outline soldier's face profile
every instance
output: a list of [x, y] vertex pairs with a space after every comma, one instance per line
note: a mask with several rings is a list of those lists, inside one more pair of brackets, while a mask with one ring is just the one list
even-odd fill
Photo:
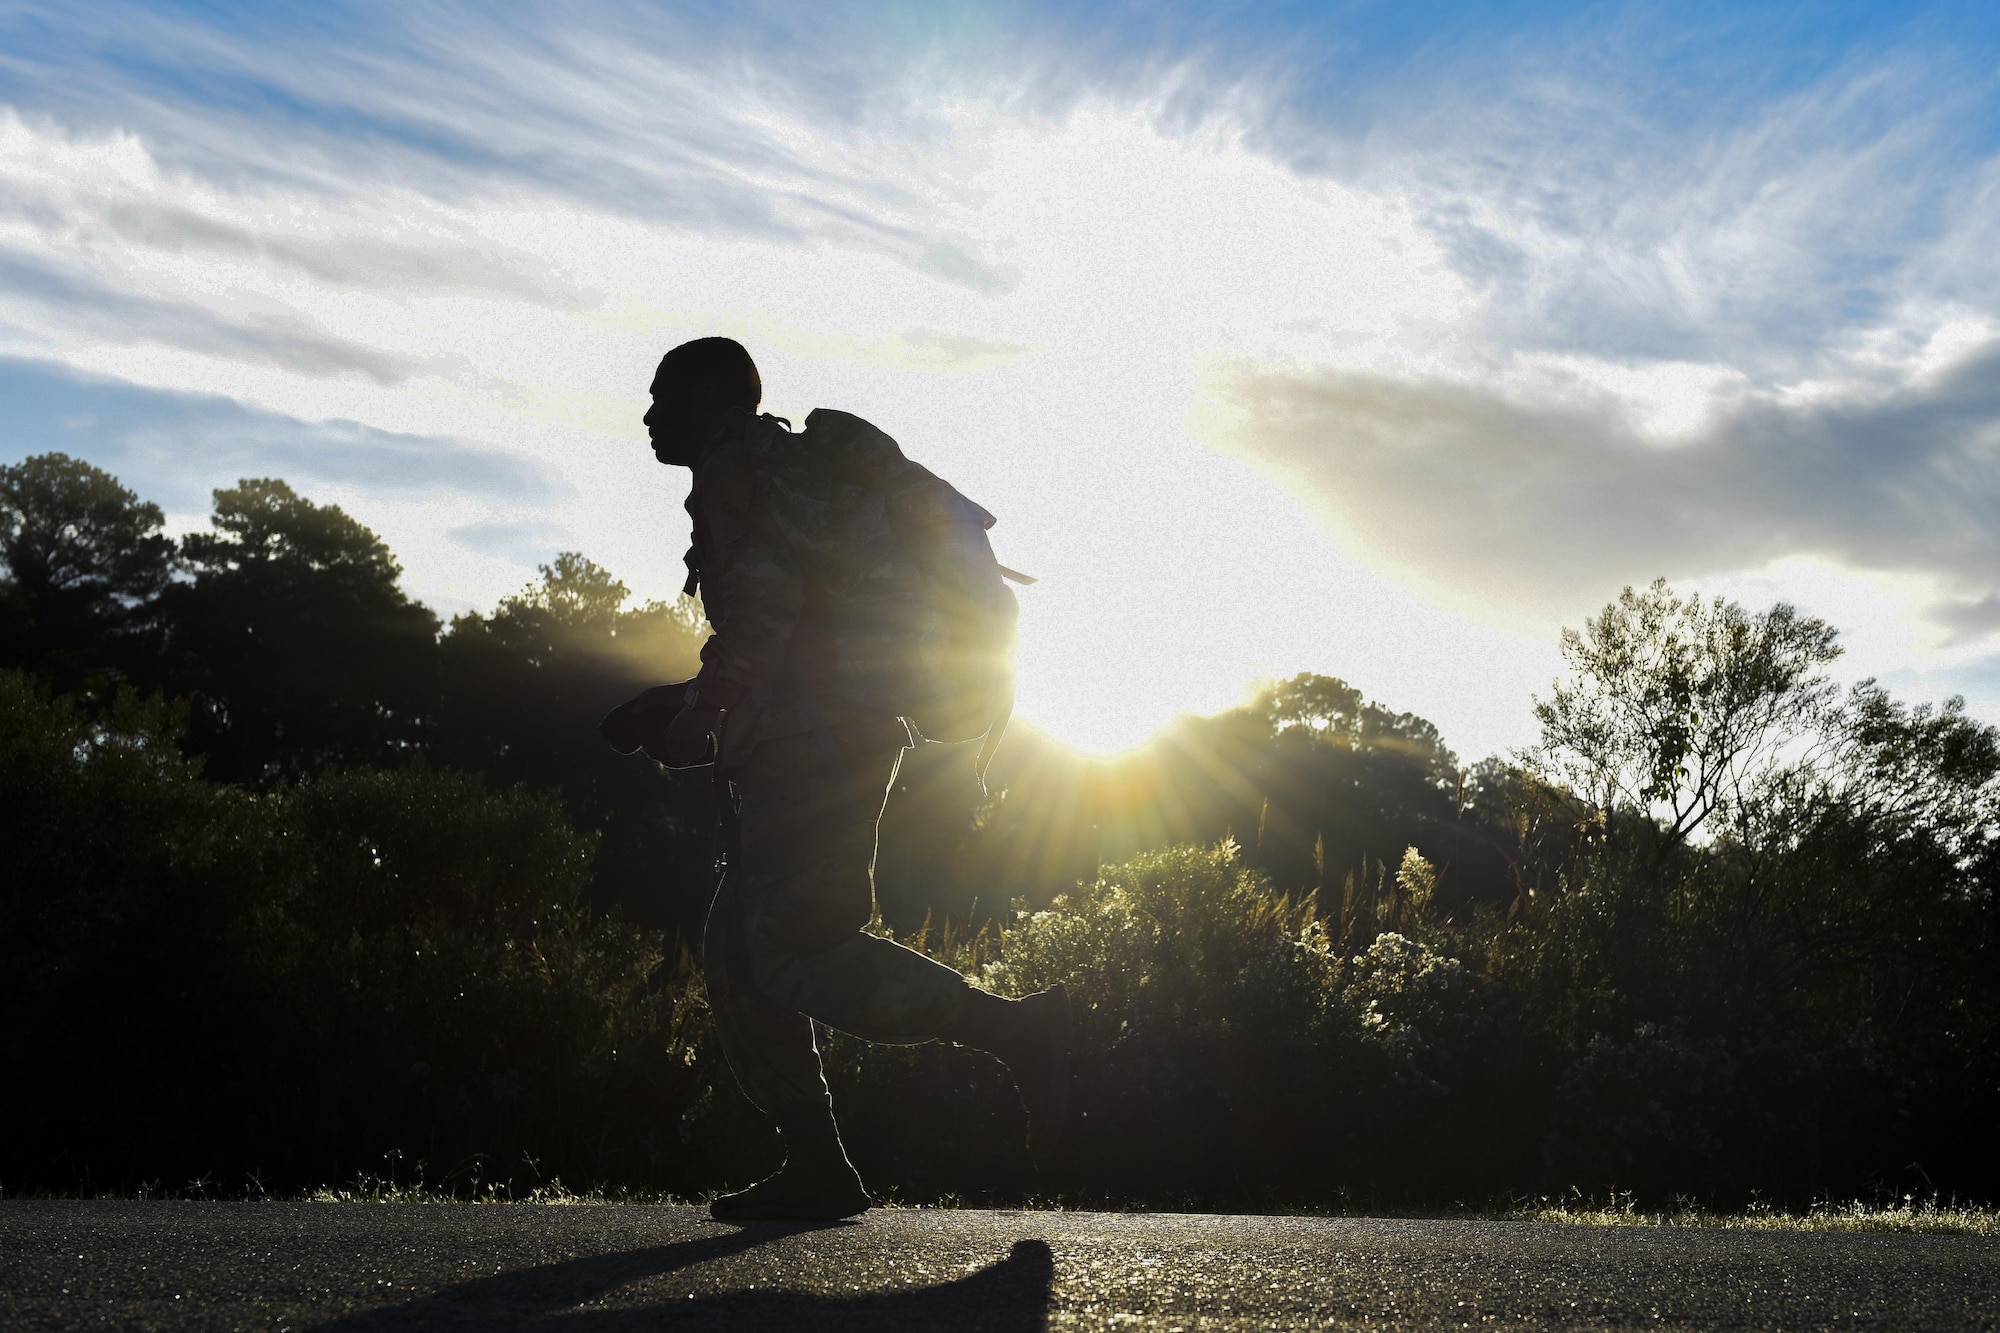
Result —
[[652, 405], [643, 418], [655, 456], [660, 462], [671, 465], [684, 463], [687, 444], [693, 431], [696, 404], [686, 377], [672, 372], [664, 363], [657, 372], [650, 388]]

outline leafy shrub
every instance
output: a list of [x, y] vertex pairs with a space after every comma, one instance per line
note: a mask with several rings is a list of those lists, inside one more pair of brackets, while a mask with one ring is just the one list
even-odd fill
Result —
[[[935, 953], [1008, 995], [1067, 982], [1078, 1006], [1075, 1114], [1066, 1155], [1040, 1174], [1026, 1161], [1021, 1110], [995, 1061], [945, 1044], [879, 1048], [827, 1033], [825, 1063], [852, 1152], [872, 1185], [909, 1199], [1049, 1196], [1199, 1206], [1443, 1202], [1595, 1188], [1656, 1206], [1683, 1195], [1717, 1205], [1935, 1190], [1991, 1199], [2000, 1186], [2000, 733], [1947, 706], [1901, 706], [1871, 683], [1837, 692], [1819, 672], [1836, 645], [1818, 621], [1678, 598], [1663, 586], [1625, 596], [1565, 644], [1574, 672], [1543, 711], [1542, 749], [1461, 775], [1422, 720], [1366, 708], [1330, 677], [1287, 682], [1250, 713], [1190, 724], [1174, 759], [982, 803], [966, 782], [886, 825], [884, 915], [921, 921], [925, 880], [960, 874]], [[485, 721], [527, 715], [527, 729], [456, 723], [471, 764], [531, 789], [431, 766], [313, 771], [254, 791], [216, 785], [180, 754], [178, 708], [113, 692], [81, 706], [0, 674], [0, 1159], [0, 1184], [65, 1187], [208, 1179], [302, 1188], [396, 1169], [462, 1191], [550, 1182], [693, 1191], [752, 1178], [776, 1164], [775, 1136], [739, 1095], [714, 1043], [696, 970], [667, 936], [600, 913], [606, 860], [579, 809], [631, 815], [588, 820], [629, 871], [671, 880], [689, 908], [704, 896], [699, 810], [661, 783], [568, 767], [598, 692], [618, 684], [591, 643], [687, 636], [686, 607], [627, 612], [609, 575], [574, 561], [550, 572], [541, 593], [453, 629], [461, 669], [489, 650], [521, 670], [506, 690], [460, 702]], [[974, 937], [991, 885], [1065, 878], [1103, 846], [1151, 846], [1054, 896], [1039, 892]], [[1399, 784], [1405, 818], [1342, 828], [1336, 806]], [[1508, 857], [1502, 880], [1486, 860], [1469, 892], [1452, 848]], [[1158, 843], [1256, 827], [1255, 848]], [[1383, 847], [1398, 828], [1430, 852]]]
[[175, 1125], [212, 1123], [225, 1114], [233, 1087], [219, 1076], [242, 1043], [264, 1040], [255, 978], [241, 947], [244, 928], [267, 890], [259, 871], [270, 833], [269, 809], [255, 797], [204, 783], [174, 745], [177, 717], [167, 709], [122, 693], [104, 716], [93, 720], [66, 698], [51, 699], [19, 673], [0, 673], [0, 959], [0, 1056], [10, 1074], [0, 1082], [0, 1166], [8, 1182], [118, 1182], [143, 1171], [180, 1169]]
[[1716, 1174], [1730, 1115], [1740, 1093], [1735, 1062], [1722, 1038], [1690, 1036], [1686, 1024], [1640, 1023], [1626, 1039], [1595, 1033], [1562, 1076], [1562, 1094], [1545, 1149], [1554, 1177], [1591, 1194], [1619, 1189], [1656, 1198], [1674, 1192], [1711, 1197], [1719, 1183]]
[[718, 1098], [698, 985], [686, 961], [665, 959], [660, 936], [592, 917], [580, 904], [592, 853], [550, 798], [487, 790], [477, 777], [422, 769], [336, 773], [261, 796], [204, 782], [177, 750], [175, 716], [126, 696], [96, 722], [15, 675], [0, 674], [0, 804], [9, 856], [0, 860], [0, 948], [6, 949], [0, 1027], [9, 1069], [0, 1134], [0, 1180], [47, 1187], [211, 1180], [302, 1187], [382, 1172], [391, 1161], [465, 1189], [496, 1180], [525, 1187], [553, 1177], [694, 1188], [721, 1168], [709, 1122], [681, 1112]]

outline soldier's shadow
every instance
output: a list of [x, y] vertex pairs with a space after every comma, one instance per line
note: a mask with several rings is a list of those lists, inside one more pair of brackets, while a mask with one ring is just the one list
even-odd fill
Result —
[[957, 1280], [933, 1286], [835, 1296], [780, 1290], [743, 1291], [610, 1309], [579, 1308], [619, 1287], [741, 1252], [814, 1227], [747, 1227], [734, 1233], [538, 1266], [460, 1284], [404, 1305], [354, 1315], [322, 1327], [342, 1333], [372, 1333], [419, 1328], [516, 1329], [556, 1328], [602, 1333], [647, 1329], [877, 1330], [951, 1328], [956, 1333], [1039, 1333], [1047, 1327], [1054, 1255], [1040, 1239], [1016, 1242], [1007, 1258]]

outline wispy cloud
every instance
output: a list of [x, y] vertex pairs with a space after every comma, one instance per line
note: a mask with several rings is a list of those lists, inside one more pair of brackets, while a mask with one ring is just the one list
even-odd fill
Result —
[[[1957, 10], [1563, 5], [1255, 7], [1168, 2], [1113, 13], [1053, 5], [467, 6], [51, 5], [13, 0], [0, 15], [0, 351], [255, 404], [243, 420], [170, 394], [90, 447], [163, 488], [175, 454], [217, 469], [280, 470], [357, 496], [426, 495], [379, 511], [416, 581], [466, 605], [504, 593], [568, 531], [644, 589], [671, 574], [682, 532], [634, 438], [649, 364], [671, 340], [721, 330], [753, 342], [785, 411], [823, 403], [872, 412], [995, 506], [1045, 582], [1024, 655], [1030, 689], [1061, 700], [1093, 669], [1104, 689], [1077, 711], [1198, 706], [1183, 677], [1231, 694], [1253, 664], [1404, 674], [1361, 683], [1419, 708], [1519, 713], [1524, 678], [1435, 663], [1493, 659], [1479, 621], [1548, 628], [1635, 579], [1743, 574], [1802, 556], [1906, 578], [1933, 632], [1912, 671], [1979, 648], [1999, 628], [1993, 439], [2000, 412], [2000, 156], [1995, 26]], [[1188, 440], [1190, 421], [1287, 483], [1291, 499]], [[1342, 631], [1367, 609], [1372, 624], [1432, 627], [1364, 650]], [[1192, 607], [1232, 605], [1242, 634], [1197, 634]], [[1467, 609], [1447, 652], [1422, 600]], [[1363, 594], [1358, 563], [1423, 596]]]
[[246, 476], [279, 476], [308, 483], [318, 481], [393, 500], [442, 493], [483, 497], [512, 504], [545, 504], [567, 495], [567, 485], [529, 462], [457, 441], [397, 434], [349, 422], [306, 422], [245, 407], [228, 399], [147, 389], [103, 378], [80, 376], [52, 364], [0, 357], [0, 398], [8, 408], [7, 454], [16, 457], [52, 450], [86, 458], [120, 475], [129, 486], [183, 514], [205, 511], [210, 491]]
[[[567, 9], [559, 20], [464, 6], [409, 7], [291, 25], [244, 17], [226, 26], [146, 6], [102, 5], [78, 23], [35, 5], [16, 6], [14, 28], [39, 27], [44, 60], [0, 64], [0, 86], [62, 113], [66, 123], [140, 130], [167, 168], [291, 189], [346, 191], [366, 179], [456, 200], [522, 187], [672, 226], [779, 241], [828, 243], [890, 255], [921, 270], [980, 291], [1007, 285], [1008, 273], [942, 224], [928, 198], [939, 182], [916, 182], [894, 169], [906, 143], [943, 129], [932, 108], [905, 103], [901, 69], [868, 79], [869, 60], [888, 54], [853, 27], [795, 12], [760, 33], [761, 50], [743, 50], [744, 33], [661, 8], [608, 4]], [[769, 37], [788, 28], [793, 61], [780, 61]], [[838, 31], [816, 47], [808, 39], [815, 26]]]
[[0, 294], [8, 299], [11, 317], [0, 321], [0, 329], [33, 321], [42, 337], [83, 334], [114, 345], [159, 342], [190, 351], [317, 376], [354, 373], [389, 387], [409, 377], [419, 364], [356, 340], [333, 337], [314, 329], [308, 321], [287, 310], [236, 318], [204, 310], [194, 303], [137, 296], [42, 259], [0, 255]]
[[488, 521], [462, 525], [451, 529], [448, 535], [452, 541], [472, 552], [504, 558], [519, 565], [530, 565], [546, 560], [561, 550], [566, 543], [574, 544], [574, 535], [559, 525], [531, 519], [507, 521]]

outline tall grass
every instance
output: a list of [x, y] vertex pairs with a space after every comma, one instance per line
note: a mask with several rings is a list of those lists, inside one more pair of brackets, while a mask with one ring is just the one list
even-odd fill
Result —
[[1855, 1200], [1844, 1203], [1820, 1202], [1799, 1210], [1757, 1204], [1735, 1212], [1685, 1205], [1656, 1210], [1642, 1209], [1630, 1195], [1597, 1204], [1575, 1201], [1543, 1201], [1498, 1213], [1506, 1219], [1585, 1226], [1662, 1227], [1822, 1233], [1898, 1233], [1948, 1235], [2000, 1236], [2000, 1209], [1935, 1198], [1906, 1197], [1881, 1204]]

